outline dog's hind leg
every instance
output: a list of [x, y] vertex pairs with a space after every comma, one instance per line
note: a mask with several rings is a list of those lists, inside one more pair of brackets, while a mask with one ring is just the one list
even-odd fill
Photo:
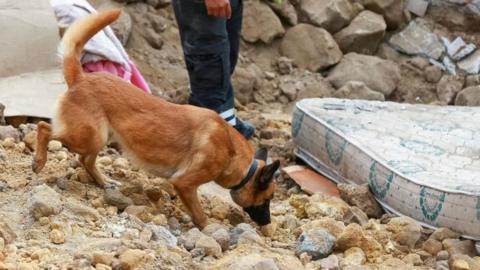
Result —
[[81, 162], [84, 168], [93, 180], [94, 179], [101, 187], [106, 187], [110, 185], [120, 186], [121, 184], [120, 182], [110, 179], [101, 174], [98, 170], [95, 164], [95, 163], [97, 155], [96, 153], [94, 154], [82, 155], [80, 158], [80, 162]]
[[47, 149], [49, 141], [52, 139], [52, 132], [51, 125], [43, 121], [40, 121], [37, 126], [37, 139], [34, 160], [33, 158], [32, 165], [32, 169], [35, 173], [39, 173], [44, 167], [46, 163], [47, 159]]

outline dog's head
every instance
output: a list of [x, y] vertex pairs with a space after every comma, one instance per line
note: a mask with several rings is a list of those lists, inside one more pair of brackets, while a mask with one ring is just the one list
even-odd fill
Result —
[[255, 159], [260, 160], [258, 167], [255, 173], [246, 185], [238, 190], [232, 190], [231, 193], [232, 198], [238, 205], [242, 206], [245, 212], [247, 212], [251, 219], [261, 226], [269, 224], [271, 222], [270, 213], [270, 202], [273, 197], [276, 186], [274, 179], [274, 175], [281, 163], [278, 160], [266, 166], [267, 152], [265, 149], [261, 149], [255, 154]]

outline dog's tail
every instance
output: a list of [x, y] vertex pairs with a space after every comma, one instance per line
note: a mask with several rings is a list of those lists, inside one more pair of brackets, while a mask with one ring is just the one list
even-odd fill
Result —
[[86, 42], [102, 29], [112, 23], [120, 16], [121, 11], [119, 8], [110, 10], [94, 14], [78, 20], [69, 27], [61, 42], [61, 50], [63, 54], [63, 62], [64, 76], [67, 83], [68, 87], [72, 86], [83, 76], [83, 72], [80, 59], [83, 48]]

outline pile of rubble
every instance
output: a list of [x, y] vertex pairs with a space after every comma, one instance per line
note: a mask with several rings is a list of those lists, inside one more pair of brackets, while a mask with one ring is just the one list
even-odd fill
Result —
[[261, 269], [266, 270], [285, 269], [343, 269], [356, 270], [379, 269], [480, 269], [480, 258], [476, 256], [474, 241], [461, 239], [457, 233], [445, 228], [434, 230], [422, 228], [418, 222], [406, 217], [394, 217], [384, 213], [366, 186], [338, 185], [340, 196], [324, 194], [305, 195], [285, 174], [278, 175], [279, 188], [271, 205], [272, 224], [259, 229], [230, 199], [228, 192], [209, 184], [200, 190], [202, 202], [209, 219], [209, 225], [202, 230], [195, 228], [172, 187], [166, 180], [144, 173], [125, 159], [112, 147], [101, 152], [97, 164], [102, 172], [122, 183], [122, 187], [102, 189], [95, 184], [79, 166], [75, 156], [56, 141], [49, 143], [49, 160], [43, 172], [38, 175], [32, 173], [30, 167], [35, 140], [35, 125], [27, 125], [16, 131], [19, 138], [7, 137], [0, 142], [0, 251], [0, 269], [103, 269]]

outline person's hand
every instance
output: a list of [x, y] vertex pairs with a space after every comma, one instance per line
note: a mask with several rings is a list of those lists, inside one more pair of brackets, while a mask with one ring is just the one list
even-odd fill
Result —
[[207, 9], [208, 15], [213, 16], [230, 18], [231, 16], [232, 11], [231, 9], [230, 0], [205, 0], [205, 4]]

